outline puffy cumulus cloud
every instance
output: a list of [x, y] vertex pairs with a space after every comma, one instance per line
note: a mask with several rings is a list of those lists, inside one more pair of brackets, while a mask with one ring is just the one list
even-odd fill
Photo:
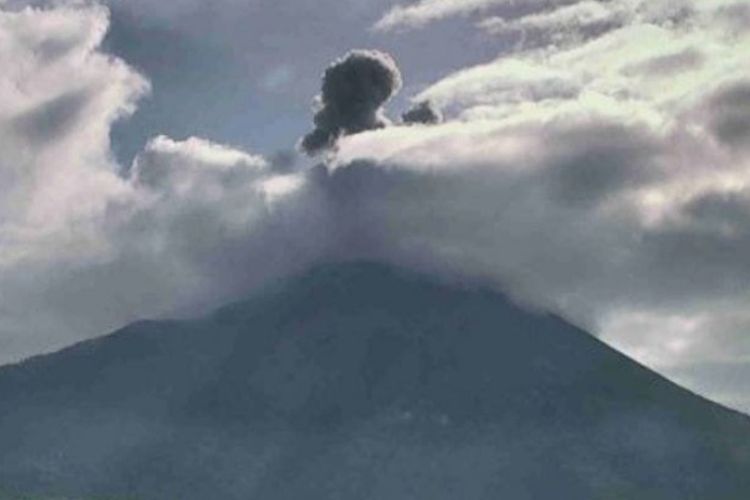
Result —
[[301, 148], [310, 155], [333, 146], [340, 136], [383, 127], [389, 124], [382, 108], [385, 103], [400, 90], [402, 83], [400, 71], [391, 56], [382, 52], [371, 50], [354, 50], [330, 65], [324, 73], [321, 93], [317, 100], [318, 109], [314, 117], [315, 129], [301, 140]]
[[77, 254], [96, 240], [86, 221], [94, 214], [104, 211], [111, 202], [128, 198], [127, 184], [115, 174], [117, 167], [111, 159], [109, 147], [109, 133], [112, 122], [131, 113], [137, 101], [149, 89], [146, 80], [122, 62], [94, 50], [101, 42], [108, 24], [108, 14], [105, 9], [93, 7], [46, 10], [24, 9], [14, 12], [0, 10], [0, 60], [3, 70], [0, 80], [0, 146], [4, 152], [0, 160], [0, 180], [3, 192], [0, 198], [0, 269], [19, 259], [31, 259], [49, 253], [53, 247], [56, 254]]
[[421, 101], [416, 103], [410, 108], [402, 114], [402, 122], [409, 124], [435, 124], [443, 121], [443, 117], [441, 112], [431, 101]]
[[179, 142], [163, 136], [159, 136], [150, 141], [134, 163], [134, 176], [138, 184], [153, 189], [180, 195], [187, 194], [191, 197], [198, 189], [206, 193], [220, 193], [233, 185], [246, 186], [266, 172], [269, 166], [263, 157], [251, 155], [247, 153], [195, 137]]
[[140, 201], [128, 209], [126, 218], [106, 230], [117, 252], [111, 255], [106, 267], [128, 267], [131, 277], [121, 279], [137, 293], [147, 292], [147, 299], [132, 309], [150, 315], [216, 305], [246, 293], [269, 280], [301, 268], [317, 258], [327, 243], [323, 203], [304, 173], [277, 173], [265, 159], [194, 137], [178, 142], [163, 136], [151, 140], [134, 161], [130, 182]]
[[128, 197], [110, 200], [106, 209], [92, 214], [84, 221], [99, 244], [86, 246], [87, 252], [63, 258], [55, 252], [6, 266], [0, 274], [2, 281], [3, 309], [0, 333], [9, 346], [3, 353], [3, 361], [58, 347], [79, 339], [95, 336], [141, 317], [194, 314], [242, 296], [272, 280], [305, 268], [322, 255], [331, 238], [327, 234], [324, 201], [305, 173], [278, 173], [262, 158], [193, 137], [182, 142], [160, 136], [149, 142], [134, 162], [132, 177], [125, 179]]
[[108, 25], [108, 10], [94, 6], [75, 6], [44, 9], [23, 8], [0, 11], [0, 128], [0, 324], [0, 362], [6, 362], [105, 332], [141, 317], [190, 312], [215, 305], [315, 260], [327, 240], [322, 215], [325, 209], [307, 175], [280, 168], [258, 156], [196, 138], [179, 141], [160, 136], [150, 141], [137, 157], [127, 177], [117, 174], [125, 170], [113, 161], [108, 138], [113, 122], [131, 113], [149, 87], [147, 80], [120, 60], [102, 52], [100, 46]]
[[[6, 343], [33, 342], [28, 332], [41, 331], [42, 313], [33, 308], [31, 297], [55, 272], [84, 260], [97, 261], [108, 249], [108, 242], [99, 229], [98, 220], [115, 204], [129, 204], [132, 194], [127, 183], [116, 175], [117, 167], [111, 159], [109, 148], [109, 131], [113, 121], [132, 112], [137, 100], [149, 89], [146, 80], [123, 63], [96, 51], [106, 31], [109, 16], [105, 8], [71, 8], [49, 10], [25, 9], [0, 11], [0, 63], [4, 69], [0, 77], [0, 146], [4, 152], [0, 160], [0, 300], [3, 304], [1, 331]], [[11, 345], [2, 350], [7, 357], [27, 349]], [[51, 329], [56, 321], [48, 321]]]

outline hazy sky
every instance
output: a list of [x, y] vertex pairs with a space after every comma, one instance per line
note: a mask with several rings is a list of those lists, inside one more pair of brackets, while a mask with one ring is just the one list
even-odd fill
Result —
[[[639, 360], [714, 399], [750, 411], [750, 143], [750, 4], [742, 0], [530, 0], [425, 0], [403, 3], [381, 0], [178, 0], [113, 0], [107, 5], [77, 1], [31, 2], [0, 0], [0, 279], [0, 362], [7, 362], [97, 335], [140, 317], [195, 313], [241, 296], [270, 280], [330, 258], [366, 257], [484, 282], [509, 292], [525, 303], [559, 312]], [[330, 109], [318, 114], [317, 127], [344, 136], [319, 158], [307, 159], [293, 152], [298, 140], [313, 129], [313, 98], [320, 92], [323, 70], [353, 49], [376, 49], [393, 56], [404, 85], [382, 110], [374, 97], [370, 116], [347, 106], [346, 84], [321, 101]], [[401, 124], [398, 117], [414, 103], [430, 101], [446, 117], [440, 125]], [[352, 135], [343, 123], [392, 125]]]

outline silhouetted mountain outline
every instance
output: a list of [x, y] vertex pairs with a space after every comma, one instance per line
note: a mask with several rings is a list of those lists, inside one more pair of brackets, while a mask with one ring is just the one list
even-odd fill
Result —
[[348, 263], [322, 266], [199, 320], [138, 322], [110, 335], [0, 370], [0, 490], [85, 497], [99, 496], [152, 499], [384, 499], [750, 499], [750, 419], [687, 392], [555, 316], [526, 311], [499, 294], [482, 289], [450, 286], [414, 273], [373, 263]]

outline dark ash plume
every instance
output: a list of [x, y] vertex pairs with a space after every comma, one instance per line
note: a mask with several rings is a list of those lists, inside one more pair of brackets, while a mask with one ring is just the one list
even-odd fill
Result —
[[422, 101], [417, 103], [416, 103], [402, 115], [402, 121], [406, 124], [437, 124], [443, 122], [443, 116], [439, 109], [437, 109], [431, 101]]
[[302, 139], [300, 146], [308, 155], [314, 155], [322, 150], [331, 148], [341, 136], [384, 127], [390, 123], [383, 113], [383, 105], [400, 90], [402, 83], [401, 74], [393, 58], [385, 53], [373, 50], [355, 50], [330, 65], [324, 73], [321, 93], [317, 98], [317, 111], [314, 117], [315, 128]]

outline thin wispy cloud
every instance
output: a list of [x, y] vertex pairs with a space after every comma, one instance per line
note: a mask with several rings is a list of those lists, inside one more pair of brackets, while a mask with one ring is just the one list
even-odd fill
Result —
[[458, 15], [463, 15], [484, 10], [494, 6], [513, 4], [515, 0], [422, 0], [410, 5], [397, 5], [391, 8], [374, 26], [376, 30], [389, 30], [397, 28], [415, 28], [422, 27], [432, 22]]

